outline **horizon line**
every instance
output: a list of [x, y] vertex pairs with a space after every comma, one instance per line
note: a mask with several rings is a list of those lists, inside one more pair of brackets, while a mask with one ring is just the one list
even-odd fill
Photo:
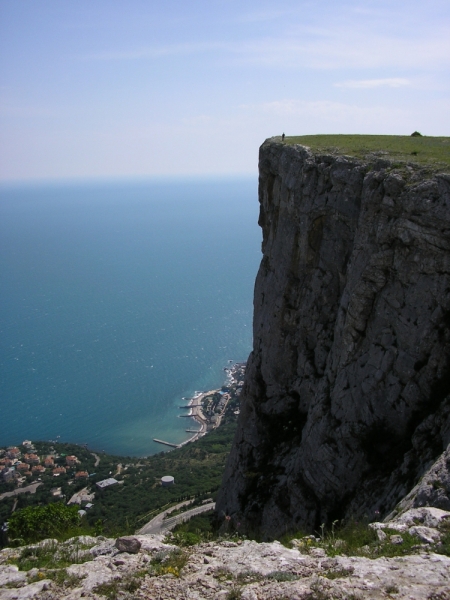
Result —
[[258, 177], [258, 169], [253, 172], [206, 173], [202, 174], [197, 173], [191, 174], [182, 173], [176, 174], [131, 175], [105, 175], [57, 177], [39, 177], [0, 179], [0, 187], [53, 185], [117, 183], [146, 182], [167, 182], [171, 180], [201, 180], [241, 178], [243, 179], [255, 177]]

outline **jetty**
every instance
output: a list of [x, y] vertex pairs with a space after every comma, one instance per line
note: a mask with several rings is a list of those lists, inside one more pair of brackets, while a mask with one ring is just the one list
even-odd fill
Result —
[[[196, 440], [205, 435], [209, 428], [215, 428], [219, 426], [230, 398], [230, 394], [225, 396], [226, 400], [220, 399], [220, 405], [221, 413], [213, 423], [210, 415], [204, 415], [202, 400], [220, 393], [222, 397], [225, 393], [218, 388], [207, 391], [195, 391], [193, 396], [189, 397], [181, 397], [181, 400], [190, 403], [177, 407], [180, 409], [191, 409], [188, 414], [181, 414], [177, 417], [193, 419], [196, 423], [186, 423], [186, 427], [185, 432], [190, 434], [190, 438], [178, 444], [156, 438], [152, 438], [154, 442], [168, 446], [171, 448], [180, 448], [187, 444]], [[222, 388], [229, 393], [229, 387], [236, 386], [243, 380], [245, 368], [245, 363], [230, 364], [229, 368], [227, 368], [228, 378], [227, 388]], [[201, 429], [193, 429], [194, 425], [199, 425]], [[216, 395], [215, 402], [218, 399]]]
[[166, 445], [171, 447], [178, 448], [180, 445], [155, 438], [153, 438], [153, 441], [158, 443]]

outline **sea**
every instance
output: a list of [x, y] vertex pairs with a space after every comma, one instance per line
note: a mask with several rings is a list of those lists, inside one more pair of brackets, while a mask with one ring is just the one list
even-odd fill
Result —
[[196, 392], [223, 386], [229, 361], [246, 361], [252, 346], [252, 305], [254, 281], [261, 257], [261, 234], [258, 221], [257, 177], [226, 178], [220, 177], [21, 184], [1, 184], [0, 193], [0, 446], [19, 444], [25, 439], [85, 443], [90, 449], [125, 456], [146, 456], [169, 449], [153, 441], [154, 437], [178, 444], [191, 437], [186, 428], [196, 428], [195, 422], [181, 417], [180, 406]]

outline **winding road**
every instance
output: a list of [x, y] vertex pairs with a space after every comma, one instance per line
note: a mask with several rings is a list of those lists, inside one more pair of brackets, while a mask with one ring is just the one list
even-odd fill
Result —
[[211, 502], [207, 504], [199, 506], [164, 520], [164, 517], [169, 513], [189, 503], [190, 502], [185, 502], [172, 507], [156, 516], [140, 529], [137, 533], [140, 534], [160, 534], [168, 532], [178, 524], [191, 518], [196, 515], [215, 509], [215, 502]]
[[29, 493], [34, 494], [36, 491], [37, 487], [41, 485], [43, 483], [41, 482], [36, 482], [24, 487], [20, 488], [16, 488], [15, 490], [9, 492], [5, 492], [1, 494], [0, 495], [0, 501], [4, 498], [15, 496], [16, 496], [23, 493]]

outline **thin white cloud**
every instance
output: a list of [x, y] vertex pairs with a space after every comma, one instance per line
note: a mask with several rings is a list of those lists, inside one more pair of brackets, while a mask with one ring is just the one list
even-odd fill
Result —
[[302, 68], [334, 69], [349, 68], [367, 69], [380, 68], [409, 68], [414, 69], [427, 68], [436, 69], [450, 66], [450, 31], [435, 31], [432, 36], [409, 38], [375, 34], [370, 31], [338, 28], [321, 31], [298, 31], [297, 35], [261, 39], [243, 42], [229, 49], [241, 63], [270, 67], [295, 69]]
[[350, 80], [342, 82], [338, 82], [334, 84], [335, 87], [350, 88], [355, 88], [370, 89], [382, 87], [386, 87], [397, 88], [411, 85], [411, 83], [408, 79], [400, 78], [387, 78], [383, 79], [374, 79], [354, 80]]
[[241, 105], [240, 108], [254, 115], [263, 114], [283, 119], [287, 123], [300, 123], [305, 124], [309, 121], [328, 126], [332, 124], [341, 125], [343, 130], [348, 130], [352, 126], [358, 126], [362, 124], [381, 123], [385, 119], [390, 119], [393, 123], [397, 119], [406, 120], [410, 115], [411, 111], [403, 107], [398, 109], [387, 106], [371, 106], [356, 104], [349, 104], [325, 100], [307, 101], [292, 99], [284, 99], [265, 103]]
[[[150, 60], [168, 56], [190, 56], [194, 54], [207, 54], [209, 60], [224, 60], [233, 65], [254, 66], [294, 70], [302, 68], [331, 69], [353, 68], [357, 69], [394, 68], [425, 69], [450, 68], [450, 28], [437, 29], [431, 34], [407, 38], [388, 34], [382, 35], [360, 28], [319, 28], [303, 27], [294, 32], [280, 36], [250, 39], [233, 42], [216, 40], [212, 41], [176, 43], [119, 50], [109, 50], [83, 55], [83, 59], [111, 61], [118, 60]], [[397, 79], [387, 80], [367, 80], [393, 83], [367, 84], [366, 87], [376, 87], [380, 85], [389, 85], [395, 88]], [[398, 85], [406, 85], [399, 80]]]

